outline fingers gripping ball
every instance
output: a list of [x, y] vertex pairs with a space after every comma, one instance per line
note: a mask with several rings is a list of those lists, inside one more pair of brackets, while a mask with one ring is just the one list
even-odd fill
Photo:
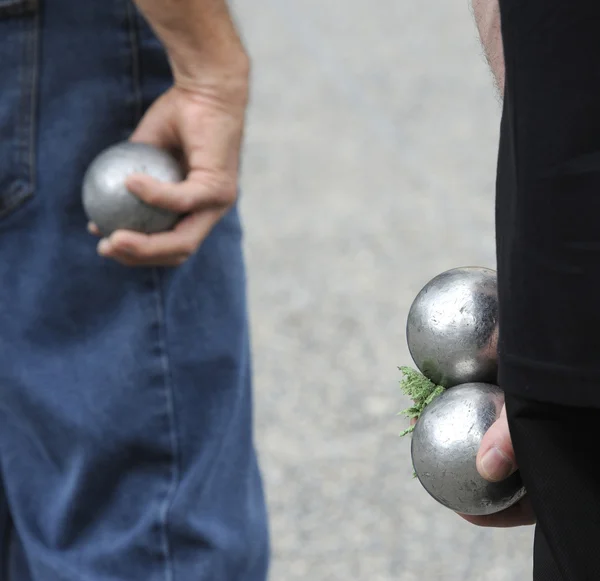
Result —
[[149, 205], [130, 192], [125, 185], [127, 178], [134, 174], [146, 174], [162, 182], [175, 183], [182, 181], [185, 177], [183, 169], [174, 157], [166, 151], [147, 144], [126, 141], [110, 147], [98, 155], [90, 165], [84, 177], [82, 199], [85, 212], [90, 221], [96, 225], [104, 236], [108, 236], [116, 230], [126, 229], [149, 234], [170, 230], [179, 220], [180, 216], [170, 211]]
[[517, 503], [526, 493], [518, 471], [501, 482], [488, 482], [477, 471], [477, 457], [484, 435], [499, 417], [504, 403], [504, 393], [497, 385], [498, 304], [496, 272], [487, 268], [469, 267], [450, 270], [435, 277], [419, 292], [410, 309], [407, 324], [407, 338], [409, 350], [420, 372], [403, 367], [404, 380], [400, 383], [403, 391], [413, 402], [413, 406], [402, 413], [417, 422], [402, 434], [412, 433], [411, 456], [415, 475], [428, 493], [442, 505], [463, 515], [484, 516], [500, 512]]
[[419, 292], [409, 311], [406, 331], [409, 351], [418, 369], [433, 382], [446, 388], [465, 383], [474, 382], [496, 383], [497, 369], [498, 314], [497, 279], [495, 271], [477, 266], [453, 269], [436, 276]]
[[416, 476], [427, 492], [437, 501], [453, 511], [467, 515], [489, 515], [504, 510], [519, 501], [526, 493], [518, 471], [502, 482], [489, 482], [479, 475], [476, 465], [477, 454], [484, 435], [500, 415], [504, 401], [504, 395], [501, 389], [494, 385], [482, 383], [468, 383], [444, 391], [424, 408], [414, 428], [411, 446], [411, 455]]

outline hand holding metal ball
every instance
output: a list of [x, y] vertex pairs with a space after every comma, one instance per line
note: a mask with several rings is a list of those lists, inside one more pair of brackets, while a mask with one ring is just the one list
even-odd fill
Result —
[[440, 503], [456, 512], [468, 515], [488, 515], [504, 510], [519, 501], [526, 494], [518, 471], [502, 482], [488, 482], [477, 472], [476, 459], [483, 436], [498, 418], [503, 407], [504, 397], [502, 390], [492, 384], [468, 383], [445, 391], [426, 407], [415, 426], [411, 446], [411, 454], [416, 475], [427, 492]]
[[477, 471], [477, 457], [484, 435], [499, 417], [504, 403], [504, 392], [496, 385], [497, 367], [498, 311], [496, 273], [491, 269], [470, 267], [454, 269], [436, 276], [419, 292], [410, 309], [407, 324], [407, 338], [409, 350], [421, 374], [405, 368], [404, 392], [415, 401], [415, 406], [405, 412], [417, 419], [413, 432], [411, 454], [415, 475], [428, 493], [441, 504], [458, 513], [474, 516], [491, 515], [502, 511], [517, 503], [526, 493], [518, 471], [501, 482], [488, 482]]
[[90, 165], [84, 177], [82, 198], [84, 209], [90, 221], [94, 223], [105, 237], [117, 230], [131, 230], [148, 234], [157, 233], [171, 229], [181, 217], [170, 211], [149, 205], [130, 192], [125, 185], [127, 178], [134, 174], [146, 174], [162, 182], [178, 183], [184, 179], [184, 172], [177, 160], [166, 151], [147, 144], [126, 141], [110, 147], [98, 155]]

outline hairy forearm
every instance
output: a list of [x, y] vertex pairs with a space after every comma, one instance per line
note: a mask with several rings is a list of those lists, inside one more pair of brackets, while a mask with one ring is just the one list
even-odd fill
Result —
[[213, 76], [243, 79], [248, 74], [249, 60], [239, 36], [225, 0], [134, 0], [136, 4], [166, 48], [177, 80], [183, 83], [193, 83], [196, 78]]
[[503, 94], [504, 88], [505, 73], [504, 56], [501, 32], [501, 25], [499, 4], [499, 0], [472, 0], [472, 5], [476, 23], [481, 41], [483, 45], [486, 57], [495, 79], [500, 94]]

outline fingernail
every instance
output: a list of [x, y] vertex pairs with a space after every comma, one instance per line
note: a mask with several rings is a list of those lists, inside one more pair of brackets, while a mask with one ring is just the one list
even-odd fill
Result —
[[481, 460], [480, 467], [483, 477], [490, 481], [495, 482], [503, 480], [509, 476], [514, 471], [514, 465], [511, 459], [499, 449], [494, 447], [487, 451]]
[[110, 244], [108, 240], [104, 239], [99, 242], [97, 249], [99, 254], [103, 255], [107, 254], [110, 248]]

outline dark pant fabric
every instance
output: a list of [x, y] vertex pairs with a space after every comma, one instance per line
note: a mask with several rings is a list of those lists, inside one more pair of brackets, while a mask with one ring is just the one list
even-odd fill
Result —
[[600, 488], [595, 457], [600, 419], [600, 410], [592, 408], [578, 408], [532, 401], [507, 393], [506, 403], [510, 429], [523, 480], [533, 503], [538, 521], [534, 549], [534, 581], [600, 581]]

